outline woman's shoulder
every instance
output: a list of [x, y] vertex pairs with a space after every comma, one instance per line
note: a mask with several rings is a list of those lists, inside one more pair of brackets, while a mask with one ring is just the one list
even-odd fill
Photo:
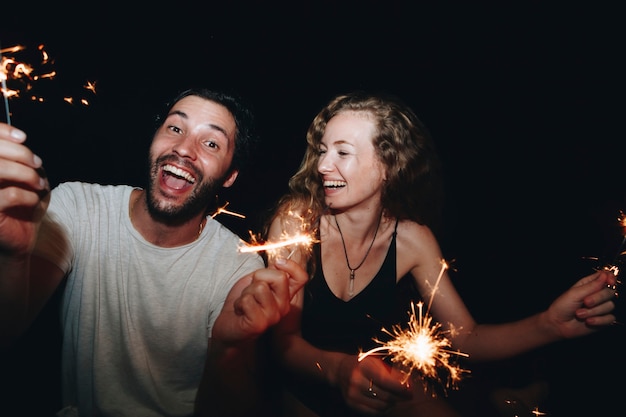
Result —
[[[410, 220], [399, 221], [396, 241], [397, 261], [397, 266], [400, 278], [411, 271], [415, 272], [418, 269], [430, 270], [439, 268], [442, 259], [442, 253], [438, 242], [433, 232], [428, 226], [420, 224]], [[426, 290], [421, 288], [420, 291]]]
[[399, 220], [397, 225], [398, 235], [402, 234], [407, 235], [413, 237], [434, 238], [432, 231], [429, 226], [415, 222], [414, 220], [407, 219], [403, 220]]
[[402, 220], [398, 222], [397, 235], [396, 235], [398, 251], [424, 251], [429, 248], [439, 250], [439, 245], [433, 232], [427, 225], [420, 224], [412, 220]]

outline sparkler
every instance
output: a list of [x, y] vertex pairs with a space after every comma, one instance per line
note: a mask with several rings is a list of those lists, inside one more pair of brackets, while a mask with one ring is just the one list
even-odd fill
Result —
[[[20, 97], [22, 91], [31, 91], [33, 88], [33, 83], [42, 79], [53, 79], [56, 75], [56, 71], [52, 70], [35, 72], [35, 66], [6, 54], [15, 54], [23, 51], [27, 48], [21, 45], [18, 45], [6, 48], [0, 48], [0, 77], [1, 87], [4, 103], [7, 124], [11, 125], [11, 114], [9, 108], [9, 98], [13, 98]], [[38, 63], [38, 67], [53, 63], [44, 47], [43, 43], [37, 47], [42, 61]], [[96, 82], [89, 81], [82, 87], [96, 95]], [[44, 98], [31, 93], [31, 101], [43, 102]], [[63, 100], [68, 103], [74, 104], [74, 97], [64, 97]], [[88, 107], [89, 101], [85, 98], [81, 98], [80, 103]], [[21, 86], [15, 85], [8, 86], [6, 81], [10, 80], [15, 82], [13, 84], [21, 84]]]
[[[256, 237], [251, 232], [251, 239], [252, 243], [243, 245], [239, 249], [240, 253], [258, 252], [265, 251], [276, 256], [278, 250], [286, 247], [295, 246], [286, 258], [290, 258], [298, 247], [308, 249], [315, 241], [311, 234], [300, 232], [291, 235], [286, 231], [280, 240], [276, 242], [259, 243]], [[213, 218], [222, 213], [245, 219], [246, 216], [226, 209], [230, 202], [226, 202], [223, 206], [217, 208], [215, 212], [210, 216]], [[300, 230], [308, 230], [307, 224], [303, 218], [296, 216], [290, 211], [288, 215], [290, 219], [298, 219], [300, 224], [296, 227]]]
[[[626, 251], [625, 247], [626, 243], [626, 214], [620, 210], [620, 213], [617, 219], [619, 227], [621, 227], [622, 231], [622, 239], [614, 256], [611, 261], [600, 265], [593, 269], [599, 270], [599, 269], [611, 271], [615, 276], [619, 276], [620, 269], [621, 257], [626, 255]], [[586, 259], [591, 259], [596, 261], [599, 263], [602, 259], [599, 257], [589, 257]], [[618, 282], [618, 284], [622, 282]]]
[[228, 207], [229, 202], [227, 202], [222, 206], [217, 208], [217, 210], [210, 216], [213, 218], [222, 213], [228, 214], [237, 217], [241, 218], [245, 218], [245, 215], [244, 215], [227, 210], [226, 209], [227, 205]]
[[11, 125], [11, 120], [8, 99], [8, 94], [9, 94], [6, 82], [7, 76], [5, 72], [5, 67], [3, 55], [5, 51], [0, 46], [0, 77], [1, 89], [4, 103], [6, 120], [8, 125]]
[[312, 243], [312, 239], [309, 235], [305, 234], [299, 234], [292, 237], [286, 237], [277, 242], [271, 243], [269, 242], [264, 244], [248, 245], [240, 248], [239, 250], [243, 253], [248, 252], [271, 251], [286, 247], [293, 245], [300, 245], [307, 246]]
[[411, 303], [411, 310], [409, 314], [408, 329], [403, 329], [401, 325], [394, 325], [390, 331], [383, 327], [382, 331], [391, 336], [391, 340], [385, 342], [376, 338], [373, 340], [381, 345], [366, 352], [360, 353], [358, 357], [359, 362], [371, 354], [382, 354], [390, 357], [392, 362], [399, 365], [406, 375], [402, 382], [406, 383], [414, 372], [420, 372], [423, 377], [424, 389], [428, 388], [428, 381], [443, 383], [442, 372], [447, 373], [445, 388], [456, 389], [462, 375], [469, 372], [451, 361], [453, 355], [466, 357], [470, 355], [457, 351], [450, 350], [451, 342], [445, 335], [451, 331], [443, 331], [440, 323], [434, 322], [429, 313], [433, 298], [440, 280], [448, 266], [446, 262], [442, 260], [442, 267], [433, 289], [428, 307], [424, 314], [423, 308], [424, 302]]
[[301, 249], [308, 253], [313, 243], [317, 241], [314, 237], [316, 231], [311, 229], [310, 224], [301, 216], [296, 215], [293, 211], [289, 211], [283, 218], [283, 232], [281, 237], [278, 241], [272, 242], [259, 243], [257, 238], [251, 234], [251, 243], [238, 248], [240, 252], [258, 252], [265, 251], [269, 258], [275, 258], [279, 256], [283, 248], [293, 247], [286, 257], [288, 260], [294, 254], [297, 249]]
[[[26, 47], [19, 45], [0, 50], [0, 80], [2, 84], [2, 92], [4, 100], [4, 104], [6, 113], [7, 124], [11, 124], [9, 105], [8, 98], [13, 97], [19, 97], [21, 91], [17, 89], [10, 89], [7, 85], [7, 81], [9, 77], [14, 80], [19, 80], [24, 83], [24, 89], [28, 91], [32, 89], [32, 82], [45, 78], [53, 78], [56, 74], [55, 70], [41, 74], [36, 74], [32, 65], [18, 60], [12, 57], [3, 56], [3, 54], [10, 53], [15, 53], [23, 51]], [[50, 63], [50, 59], [42, 44], [37, 47], [41, 54], [42, 64]], [[32, 96], [31, 99], [37, 101], [43, 101], [41, 97]]]
[[622, 256], [626, 254], [626, 250], [623, 249], [626, 243], [626, 214], [621, 210], [617, 220], [619, 225], [622, 229], [622, 233], [623, 237], [616, 254], [613, 259], [611, 263], [604, 267], [613, 271], [615, 275], [618, 275], [619, 271], [617, 264]]

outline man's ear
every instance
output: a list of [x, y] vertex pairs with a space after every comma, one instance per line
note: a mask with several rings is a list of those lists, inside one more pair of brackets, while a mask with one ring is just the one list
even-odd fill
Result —
[[235, 181], [239, 173], [239, 171], [234, 169], [224, 181], [222, 186], [225, 188], [227, 188], [231, 186]]

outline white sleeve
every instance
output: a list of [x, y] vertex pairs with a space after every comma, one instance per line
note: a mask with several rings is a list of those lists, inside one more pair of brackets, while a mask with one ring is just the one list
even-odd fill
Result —
[[43, 258], [51, 262], [58, 267], [65, 273], [67, 273], [71, 265], [72, 252], [66, 232], [61, 224], [53, 220], [47, 213], [43, 219], [40, 227], [36, 244], [33, 253], [35, 255]]

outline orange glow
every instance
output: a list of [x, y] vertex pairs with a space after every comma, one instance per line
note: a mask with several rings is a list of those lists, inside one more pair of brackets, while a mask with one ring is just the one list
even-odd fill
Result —
[[227, 205], [228, 207], [229, 202], [226, 202], [225, 204], [217, 209], [216, 212], [211, 215], [212, 219], [213, 218], [222, 213], [231, 215], [236, 217], [245, 218], [245, 216], [241, 214], [226, 210]]
[[[312, 245], [318, 241], [314, 238], [316, 232], [303, 217], [296, 214], [292, 211], [288, 211], [282, 218], [283, 233], [278, 241], [259, 243], [255, 236], [251, 234], [251, 243], [245, 245], [240, 248], [240, 252], [256, 252], [265, 251], [270, 261], [282, 255], [289, 259], [297, 250], [301, 250], [304, 254], [308, 256]], [[291, 248], [290, 253], [282, 250], [286, 248]]]
[[[445, 335], [451, 331], [443, 331], [440, 323], [434, 322], [429, 312], [432, 301], [440, 280], [448, 266], [446, 262], [442, 260], [442, 267], [433, 289], [427, 311], [423, 313], [423, 302], [411, 303], [411, 310], [409, 314], [408, 329], [404, 330], [401, 325], [394, 325], [390, 331], [383, 328], [382, 331], [393, 337], [387, 343], [374, 338], [381, 346], [359, 354], [358, 358], [359, 362], [371, 354], [382, 354], [390, 357], [392, 362], [398, 365], [405, 373], [405, 379], [401, 382], [406, 383], [414, 372], [418, 372], [424, 377], [423, 382], [426, 391], [428, 382], [442, 383], [445, 378], [444, 388], [456, 389], [463, 374], [470, 373], [451, 361], [453, 355], [466, 357], [470, 355], [457, 351], [450, 350], [451, 342]], [[447, 373], [445, 377], [441, 376], [441, 372]]]
[[[19, 54], [27, 48], [21, 45], [0, 49], [0, 80], [2, 84], [2, 91], [7, 109], [7, 118], [9, 117], [8, 104], [7, 99], [11, 99], [21, 97], [23, 93], [28, 92], [27, 96], [31, 101], [38, 102], [42, 102], [47, 101], [42, 97], [33, 93], [34, 83], [39, 80], [56, 78], [57, 74], [55, 70], [49, 68], [53, 63], [43, 44], [37, 46], [40, 56], [40, 61], [33, 64], [25, 62], [14, 55], [8, 56], [6, 54]], [[63, 101], [70, 104], [79, 103], [85, 106], [89, 106], [89, 102], [87, 98], [74, 99], [73, 97], [64, 97]], [[96, 94], [96, 81], [88, 81], [84, 88]]]

